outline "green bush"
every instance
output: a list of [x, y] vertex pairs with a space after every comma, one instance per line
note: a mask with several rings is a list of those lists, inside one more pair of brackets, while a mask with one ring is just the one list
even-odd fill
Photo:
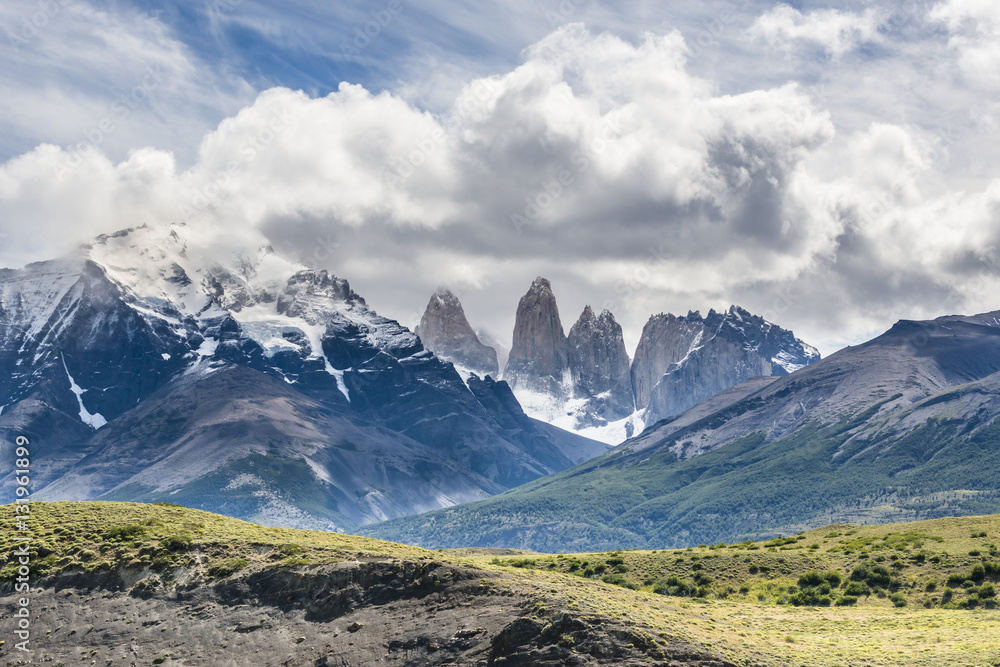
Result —
[[142, 537], [146, 534], [146, 528], [138, 523], [129, 525], [112, 527], [104, 531], [103, 535], [106, 540], [117, 541], [131, 540]]
[[676, 597], [694, 597], [697, 593], [697, 585], [689, 582], [685, 582], [675, 575], [672, 575], [665, 580], [660, 581], [654, 588], [654, 593]]
[[619, 574], [610, 574], [603, 576], [601, 580], [605, 583], [611, 584], [626, 588], [633, 590], [637, 590], [638, 588], [634, 583], [630, 582], [623, 576]]
[[289, 543], [283, 544], [278, 548], [280, 554], [286, 557], [293, 556], [303, 553], [305, 550], [301, 545], [294, 543]]
[[894, 606], [898, 608], [904, 607], [907, 605], [907, 601], [905, 597], [900, 593], [894, 593], [890, 598]]
[[866, 562], [858, 565], [853, 570], [850, 577], [851, 580], [863, 583], [873, 589], [882, 588], [890, 588], [893, 584], [893, 579], [891, 573], [888, 568], [879, 564], [870, 562]]
[[841, 575], [836, 572], [832, 572], [820, 573], [815, 571], [811, 571], [799, 576], [798, 585], [801, 588], [820, 586], [826, 584], [833, 588], [839, 587], [842, 581]]
[[996, 591], [994, 585], [991, 583], [984, 583], [978, 590], [977, 594], [979, 599], [987, 599], [996, 597]]
[[160, 540], [160, 546], [171, 551], [177, 551], [189, 549], [193, 538], [189, 533], [178, 533], [178, 534], [165, 537]]
[[863, 583], [856, 581], [850, 581], [844, 589], [844, 594], [850, 596], [869, 596], [871, 592], [870, 588]]
[[842, 595], [838, 597], [835, 603], [836, 606], [847, 606], [854, 605], [858, 602], [858, 597], [851, 595]]

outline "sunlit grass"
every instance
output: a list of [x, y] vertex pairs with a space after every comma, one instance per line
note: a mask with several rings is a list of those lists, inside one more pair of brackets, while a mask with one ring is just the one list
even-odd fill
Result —
[[[1000, 665], [1000, 614], [992, 597], [979, 598], [982, 586], [997, 578], [992, 569], [968, 587], [975, 566], [999, 561], [1000, 516], [957, 518], [887, 526], [834, 526], [766, 542], [708, 546], [674, 551], [621, 551], [587, 554], [522, 554], [500, 556], [481, 550], [432, 551], [370, 539], [323, 532], [270, 528], [178, 506], [122, 503], [38, 503], [32, 504], [33, 576], [40, 578], [67, 573], [125, 571], [141, 572], [138, 586], [155, 578], [166, 586], [178, 575], [195, 584], [271, 567], [308, 567], [354, 560], [433, 560], [482, 570], [492, 586], [535, 601], [533, 613], [570, 611], [624, 621], [653, 647], [679, 641], [706, 647], [739, 664], [808, 665]], [[828, 595], [831, 601], [843, 595], [857, 565], [885, 566], [890, 584], [846, 606], [794, 606], [790, 600], [810, 581], [835, 584]], [[0, 574], [9, 581], [14, 571], [14, 538], [25, 533], [5, 529], [0, 539], [7, 561]], [[683, 595], [660, 593], [667, 581], [683, 582]], [[14, 525], [13, 507], [0, 508], [6, 526]]]

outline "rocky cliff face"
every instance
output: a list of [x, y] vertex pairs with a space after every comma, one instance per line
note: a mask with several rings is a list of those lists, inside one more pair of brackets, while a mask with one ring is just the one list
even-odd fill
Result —
[[524, 390], [558, 397], [567, 398], [571, 390], [568, 384], [568, 346], [561, 322], [555, 297], [549, 281], [538, 276], [525, 295], [521, 298], [517, 308], [512, 346], [503, 377], [515, 391]]
[[573, 385], [573, 397], [587, 401], [578, 411], [580, 424], [598, 427], [626, 417], [634, 413], [634, 402], [628, 355], [626, 351], [621, 327], [610, 312], [606, 310], [596, 317], [589, 304], [569, 332], [568, 340], [568, 363]]
[[465, 316], [464, 310], [458, 298], [447, 289], [440, 289], [431, 298], [415, 331], [425, 346], [432, 351], [440, 358], [451, 362], [461, 369], [466, 369], [480, 375], [489, 375], [495, 378], [500, 374], [496, 350], [482, 343]]
[[742, 308], [734, 306], [723, 314], [713, 310], [704, 318], [696, 312], [680, 317], [662, 314], [651, 317], [644, 328], [631, 370], [637, 408], [645, 409], [645, 424], [678, 414], [704, 400], [751, 378], [761, 376], [782, 376], [819, 360], [818, 351], [795, 338], [792, 333], [751, 314]]

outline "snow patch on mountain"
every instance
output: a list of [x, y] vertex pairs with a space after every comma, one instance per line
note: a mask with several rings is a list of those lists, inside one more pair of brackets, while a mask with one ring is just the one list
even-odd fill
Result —
[[69, 371], [64, 358], [61, 354], [62, 364], [65, 370], [70, 383], [70, 390], [76, 397], [80, 410], [79, 415], [82, 422], [88, 425], [95, 430], [99, 429], [107, 424], [107, 420], [99, 413], [90, 413], [84, 405], [82, 397], [86, 390], [82, 389], [75, 381]]

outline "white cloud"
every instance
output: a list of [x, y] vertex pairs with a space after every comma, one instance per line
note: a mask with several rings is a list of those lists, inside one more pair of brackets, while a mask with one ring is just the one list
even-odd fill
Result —
[[945, 24], [951, 34], [949, 45], [957, 52], [960, 68], [968, 81], [987, 90], [994, 91], [1000, 89], [1000, 5], [989, 0], [948, 0], [935, 6], [928, 15], [931, 19]]
[[991, 281], [968, 282], [969, 256], [983, 262], [1000, 242], [1000, 183], [978, 192], [937, 193], [928, 187], [948, 160], [947, 146], [917, 126], [880, 122], [839, 136], [824, 104], [794, 83], [727, 96], [689, 71], [687, 43], [679, 33], [647, 34], [634, 43], [569, 24], [525, 51], [522, 64], [503, 74], [469, 81], [448, 112], [435, 116], [390, 93], [375, 94], [347, 83], [321, 99], [283, 88], [270, 89], [201, 139], [193, 166], [180, 167], [170, 151], [144, 148], [117, 162], [96, 150], [76, 158], [63, 148], [45, 144], [0, 166], [0, 231], [8, 235], [0, 249], [0, 265], [18, 265], [58, 254], [96, 234], [148, 222], [217, 226], [250, 242], [264, 234], [284, 254], [350, 278], [376, 308], [413, 324], [429, 292], [442, 283], [460, 287], [470, 319], [504, 336], [519, 296], [537, 273], [547, 274], [557, 287], [567, 326], [583, 304], [611, 305], [633, 339], [650, 313], [739, 303], [775, 317], [827, 351], [833, 343], [927, 309], [937, 315], [953, 293], [966, 311], [987, 303]]
[[870, 8], [859, 14], [829, 9], [819, 10], [804, 14], [789, 5], [781, 4], [757, 18], [749, 30], [750, 35], [771, 45], [789, 49], [797, 43], [805, 42], [820, 47], [832, 57], [838, 58], [866, 43], [879, 41], [879, 28], [884, 20], [884, 14], [878, 10]]

